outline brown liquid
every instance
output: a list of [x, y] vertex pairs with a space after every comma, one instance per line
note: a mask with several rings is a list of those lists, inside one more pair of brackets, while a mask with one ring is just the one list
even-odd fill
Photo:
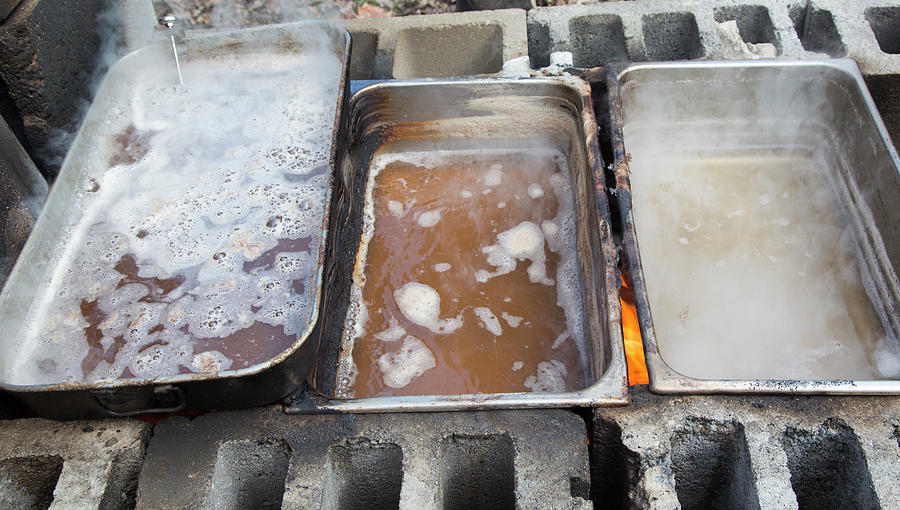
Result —
[[[244, 368], [267, 361], [281, 353], [296, 340], [296, 336], [285, 334], [282, 326], [274, 326], [256, 321], [250, 326], [223, 337], [211, 338], [198, 338], [191, 335], [194, 355], [215, 349], [233, 361], [228, 370]], [[123, 335], [118, 335], [108, 349], [104, 349], [101, 342], [103, 335], [99, 327], [110, 315], [101, 311], [97, 301], [82, 300], [80, 307], [81, 314], [89, 324], [84, 330], [90, 348], [82, 363], [84, 374], [90, 374], [103, 359], [112, 365], [126, 341]], [[174, 303], [173, 293], [186, 282], [192, 284], [191, 280], [177, 275], [171, 278], [146, 278], [138, 276], [138, 267], [134, 258], [130, 253], [120, 258], [114, 269], [123, 276], [116, 288], [135, 283], [148, 287], [148, 294], [137, 301], [145, 303]], [[281, 240], [276, 247], [263, 253], [252, 263], [245, 263], [244, 270], [252, 275], [257, 268], [271, 268], [277, 253], [291, 251], [306, 251], [309, 247], [309, 237], [296, 240]], [[305, 278], [291, 281], [291, 289], [301, 296], [305, 289]], [[158, 344], [166, 345], [165, 341], [159, 340], [145, 344], [139, 352]], [[184, 366], [178, 366], [178, 373], [191, 373], [197, 371]], [[135, 376], [126, 368], [117, 378], [129, 378]], [[151, 334], [161, 331], [165, 328], [160, 324], [147, 331]], [[187, 324], [178, 329], [186, 334], [190, 332]]]
[[[566, 171], [549, 154], [457, 156], [432, 169], [401, 161], [389, 162], [374, 179], [374, 232], [368, 247], [365, 269], [366, 283], [361, 293], [369, 314], [363, 334], [355, 340], [353, 358], [357, 367], [356, 393], [358, 397], [531, 391], [525, 384], [526, 378], [537, 373], [538, 363], [556, 360], [566, 365], [566, 389], [582, 388], [584, 374], [575, 340], [570, 337], [553, 350], [553, 342], [568, 329], [564, 312], [557, 304], [557, 286], [531, 282], [526, 271], [532, 261], [518, 260], [514, 271], [479, 284], [474, 275], [479, 270], [495, 271], [481, 248], [497, 244], [497, 235], [529, 220], [538, 225], [557, 216], [559, 205], [550, 180], [552, 174]], [[432, 352], [437, 364], [400, 389], [386, 386], [378, 361], [380, 356], [400, 350], [404, 339], [386, 343], [374, 336], [389, 328], [393, 317], [410, 334], [422, 340]], [[449, 334], [437, 334], [408, 320], [398, 308], [393, 293], [411, 281], [431, 286], [441, 297], [440, 318], [462, 317], [463, 326]], [[499, 320], [503, 333], [497, 337], [484, 327], [473, 309], [487, 306]], [[543, 240], [547, 277], [555, 280], [560, 256], [550, 251]], [[503, 164], [501, 185], [486, 186], [484, 179], [492, 164]], [[420, 213], [440, 209], [440, 221], [429, 229], [416, 222]], [[405, 205], [403, 217], [396, 217], [388, 207], [391, 201], [407, 204], [414, 200], [413, 205]], [[526, 191], [533, 182], [542, 186], [544, 196], [532, 199]], [[504, 312], [523, 319], [515, 328], [500, 316]], [[449, 263], [452, 268], [443, 272], [435, 271], [434, 264]], [[472, 195], [467, 198], [460, 195], [465, 190]]]

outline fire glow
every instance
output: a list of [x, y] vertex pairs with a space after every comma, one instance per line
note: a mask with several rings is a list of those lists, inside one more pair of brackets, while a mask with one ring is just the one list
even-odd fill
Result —
[[621, 321], [628, 374], [629, 385], [640, 385], [650, 383], [646, 366], [639, 324], [633, 298], [633, 293], [626, 279], [622, 276], [622, 285], [620, 289]]

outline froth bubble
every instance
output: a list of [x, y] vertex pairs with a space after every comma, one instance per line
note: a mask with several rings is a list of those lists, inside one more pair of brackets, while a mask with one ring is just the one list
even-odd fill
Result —
[[502, 166], [498, 165], [492, 165], [489, 171], [485, 174], [484, 179], [484, 184], [487, 186], [496, 186], [502, 183], [502, 172], [501, 170]]
[[384, 354], [378, 358], [378, 366], [382, 373], [384, 384], [392, 388], [401, 388], [406, 386], [413, 380], [436, 366], [436, 360], [431, 350], [419, 339], [407, 334], [399, 351]]
[[483, 327], [496, 336], [502, 335], [502, 329], [499, 321], [496, 315], [487, 307], [476, 307], [474, 311], [476, 315], [480, 320]]
[[424, 212], [420, 214], [417, 220], [418, 224], [423, 227], [428, 228], [435, 226], [439, 222], [441, 217], [441, 213], [439, 209]]
[[401, 312], [408, 320], [417, 325], [425, 327], [434, 332], [444, 334], [453, 332], [461, 326], [462, 322], [460, 318], [440, 319], [440, 295], [430, 286], [416, 282], [410, 282], [394, 292], [394, 299]]
[[195, 372], [212, 373], [228, 369], [234, 362], [219, 351], [207, 351], [195, 355], [192, 360], [192, 367]]
[[534, 392], [560, 392], [565, 391], [566, 385], [564, 377], [567, 373], [565, 366], [562, 362], [555, 360], [547, 361], [538, 363], [537, 373], [526, 378], [524, 385], [529, 388]]

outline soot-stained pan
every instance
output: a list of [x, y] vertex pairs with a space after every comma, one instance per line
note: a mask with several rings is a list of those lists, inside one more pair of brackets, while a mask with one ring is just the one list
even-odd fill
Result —
[[110, 70], [74, 142], [34, 230], [0, 296], [0, 321], [4, 335], [0, 350], [0, 386], [40, 416], [66, 418], [247, 407], [272, 402], [299, 388], [312, 364], [316, 346], [331, 188], [350, 49], [350, 36], [340, 24], [303, 22], [241, 30], [190, 34], [178, 44], [185, 84], [180, 87], [168, 39], [127, 55]]
[[[288, 400], [287, 413], [433, 411], [506, 408], [560, 407], [584, 405], [621, 405], [628, 401], [618, 296], [619, 278], [614, 244], [609, 227], [609, 213], [589, 85], [576, 77], [537, 79], [497, 79], [391, 82], [366, 87], [352, 96], [346, 117], [345, 153], [341, 157], [340, 178], [335, 186], [332, 217], [342, 228], [331, 231], [325, 303], [329, 311], [323, 324], [321, 346], [314, 374], [315, 391], [304, 391]], [[483, 151], [487, 149], [517, 153], [544, 147], [565, 155], [574, 202], [575, 254], [577, 261], [577, 283], [583, 304], [583, 327], [587, 354], [586, 385], [561, 392], [518, 392], [432, 395], [426, 394], [356, 397], [346, 394], [347, 381], [354, 377], [353, 349], [355, 341], [376, 341], [368, 337], [354, 338], [354, 329], [359, 327], [359, 314], [353, 312], [353, 275], [366, 264], [358, 259], [372, 194], [370, 171], [378, 154]], [[447, 189], [447, 193], [459, 194], [459, 189]]]

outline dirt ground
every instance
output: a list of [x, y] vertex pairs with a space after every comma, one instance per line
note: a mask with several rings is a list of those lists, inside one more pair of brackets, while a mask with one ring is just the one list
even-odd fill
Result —
[[[211, 27], [234, 27], [251, 26], [308, 19], [335, 19], [372, 18], [453, 12], [458, 10], [457, 0], [153, 0], [158, 16], [171, 13], [189, 25]], [[532, 5], [539, 6], [562, 5], [580, 3], [592, 3], [603, 0], [532, 0]]]

